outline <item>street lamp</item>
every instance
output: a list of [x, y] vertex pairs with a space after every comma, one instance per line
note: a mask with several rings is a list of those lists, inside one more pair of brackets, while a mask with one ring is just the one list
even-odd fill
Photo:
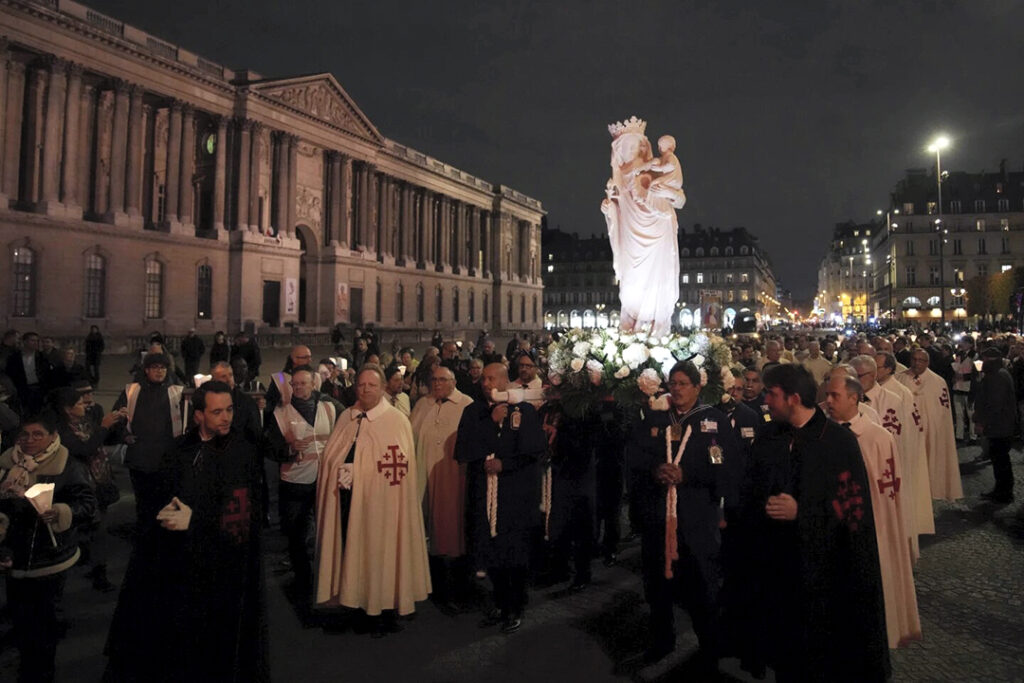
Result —
[[937, 206], [938, 218], [935, 222], [936, 230], [939, 234], [940, 268], [939, 280], [940, 298], [940, 319], [943, 329], [945, 325], [945, 299], [944, 276], [944, 247], [946, 231], [942, 223], [942, 188], [941, 151], [949, 147], [951, 141], [944, 135], [940, 135], [928, 146], [927, 151], [935, 153], [936, 157]]

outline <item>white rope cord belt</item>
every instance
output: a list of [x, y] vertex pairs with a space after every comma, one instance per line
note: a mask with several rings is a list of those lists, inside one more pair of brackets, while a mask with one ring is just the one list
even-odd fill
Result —
[[[490, 535], [493, 539], [497, 534], [498, 494], [498, 473], [488, 473], [486, 480], [487, 484], [486, 497], [486, 513], [489, 524]], [[493, 460], [496, 454], [492, 453], [485, 457], [487, 461]]]
[[550, 540], [550, 520], [552, 505], [552, 482], [553, 478], [551, 465], [548, 465], [545, 469], [542, 478], [542, 497], [540, 509], [544, 514], [544, 540]]
[[[665, 578], [673, 578], [672, 562], [679, 559], [677, 529], [678, 524], [677, 515], [677, 503], [678, 497], [676, 484], [671, 484], [668, 488], [666, 494], [665, 552]], [[671, 450], [671, 429], [665, 428], [666, 454], [666, 463], [678, 466], [692, 431], [692, 426], [688, 425], [674, 459]]]

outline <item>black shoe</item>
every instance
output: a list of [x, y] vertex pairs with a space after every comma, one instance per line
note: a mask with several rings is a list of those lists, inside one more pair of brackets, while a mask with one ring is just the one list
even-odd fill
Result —
[[479, 623], [479, 628], [486, 628], [491, 627], [503, 622], [504, 617], [500, 609], [494, 608], [485, 613], [484, 618]]
[[1004, 504], [1008, 504], [1014, 501], [1014, 497], [1012, 492], [1003, 492], [995, 490], [981, 494], [981, 498], [995, 503]]
[[643, 658], [643, 662], [649, 665], [659, 661], [675, 650], [675, 644], [674, 643], [665, 643], [655, 644], [649, 647], [644, 653]]
[[521, 614], [513, 614], [505, 618], [501, 630], [503, 634], [511, 634], [516, 632], [521, 628], [522, 618]]
[[604, 558], [603, 563], [605, 567], [614, 567], [617, 563], [617, 553], [607, 553]]

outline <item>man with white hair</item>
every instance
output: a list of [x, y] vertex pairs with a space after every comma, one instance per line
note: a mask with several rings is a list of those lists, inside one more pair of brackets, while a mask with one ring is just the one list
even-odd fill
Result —
[[949, 392], [945, 380], [929, 369], [930, 355], [923, 349], [916, 349], [911, 353], [911, 369], [897, 375], [897, 379], [913, 393], [922, 418], [932, 497], [938, 499], [952, 501], [963, 497], [963, 492], [953, 426]]
[[770, 367], [775, 364], [790, 364], [790, 360], [782, 356], [783, 346], [776, 340], [772, 339], [765, 342], [765, 356], [758, 360], [756, 365], [757, 369], [763, 373], [766, 366]]
[[817, 384], [820, 385], [825, 379], [833, 364], [823, 357], [820, 349], [820, 345], [818, 341], [813, 341], [808, 343], [807, 347], [808, 353], [807, 358], [801, 362], [801, 365], [809, 371]]
[[462, 562], [466, 552], [465, 508], [466, 484], [465, 466], [453, 459], [458, 427], [464, 410], [473, 400], [456, 388], [456, 376], [450, 368], [438, 365], [431, 372], [431, 394], [418, 402], [412, 411], [411, 422], [416, 447], [417, 479], [424, 508], [424, 519], [429, 540], [429, 551], [434, 598], [443, 608], [450, 608], [458, 589], [465, 589], [469, 570]]
[[877, 381], [878, 367], [874, 359], [866, 355], [861, 355], [851, 359], [851, 365], [855, 370], [864, 390], [864, 398], [879, 414], [882, 426], [891, 433], [899, 449], [903, 473], [901, 495], [904, 502], [902, 506], [913, 561], [919, 556], [918, 533], [934, 533], [934, 523], [927, 472], [927, 459], [921, 434], [913, 417], [913, 403], [908, 405], [900, 395], [880, 385]]
[[862, 387], [855, 377], [832, 376], [827, 386], [826, 397], [827, 410], [831, 418], [854, 433], [867, 471], [878, 551], [885, 609], [885, 619], [889, 648], [901, 647], [921, 638], [921, 625], [917, 605], [911, 561], [906, 541], [908, 535], [904, 525], [904, 476], [896, 443], [891, 434], [883, 428], [864, 419], [858, 412], [859, 401], [862, 395]]

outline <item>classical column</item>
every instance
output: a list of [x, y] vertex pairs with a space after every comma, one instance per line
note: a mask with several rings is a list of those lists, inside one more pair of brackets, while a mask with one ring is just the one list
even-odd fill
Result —
[[[4, 127], [4, 139], [3, 183], [0, 187], [0, 193], [10, 199], [18, 198], [20, 167], [25, 75], [25, 65], [21, 62], [8, 58], [7, 65], [6, 97], [7, 115]], [[5, 204], [0, 208], [7, 208]]]
[[[111, 145], [109, 195], [106, 220], [118, 224], [126, 224], [125, 197], [127, 140], [130, 99], [129, 98], [129, 84], [118, 79], [113, 82], [114, 96], [114, 108]], [[174, 221], [174, 216], [170, 215], [170, 220]]]
[[169, 225], [178, 223], [179, 209], [179, 193], [182, 125], [182, 102], [175, 100], [170, 103], [168, 137], [166, 153], [165, 195], [165, 222]]
[[217, 130], [215, 148], [215, 172], [213, 206], [213, 221], [214, 229], [219, 232], [225, 230], [226, 184], [226, 173], [227, 169], [226, 154], [228, 122], [226, 117], [220, 116], [217, 120]]
[[246, 119], [237, 119], [236, 124], [236, 136], [238, 153], [237, 168], [237, 185], [235, 197], [235, 229], [241, 231], [247, 231], [249, 227], [249, 190], [250, 168], [250, 146], [252, 122]]
[[464, 205], [461, 201], [453, 200], [454, 209], [453, 216], [453, 232], [451, 254], [450, 260], [452, 267], [452, 272], [456, 274], [461, 274], [464, 266], [463, 261], [463, 255], [466, 249], [465, 242], [463, 237], [464, 217]]
[[272, 158], [274, 163], [273, 168], [274, 183], [271, 184], [275, 188], [272, 225], [277, 235], [285, 234], [285, 227], [288, 222], [287, 206], [288, 186], [288, 134], [282, 131], [273, 131], [270, 136], [273, 143], [274, 154]]
[[430, 252], [430, 232], [432, 208], [433, 197], [430, 191], [426, 189], [421, 189], [420, 226], [419, 224], [418, 241], [419, 245], [418, 254], [418, 267], [424, 268], [426, 264], [432, 260]]
[[64, 205], [66, 215], [75, 218], [81, 218], [81, 206], [78, 198], [79, 148], [80, 115], [82, 91], [82, 67], [77, 64], [70, 64], [68, 70], [68, 84], [66, 98], [64, 121], [65, 129], [63, 143], [62, 175], [61, 179], [62, 193], [61, 200]]
[[412, 251], [411, 226], [412, 222], [411, 189], [407, 182], [401, 181], [399, 187], [399, 232], [396, 259], [397, 265], [406, 265], [412, 261]]
[[483, 266], [483, 277], [488, 278], [493, 278], [493, 257], [492, 212], [488, 210], [482, 210], [481, 215], [482, 260]]
[[288, 180], [287, 213], [288, 218], [287, 229], [288, 236], [294, 238], [296, 227], [297, 179], [297, 174], [299, 137], [295, 135], [289, 135], [288, 140]]
[[328, 184], [328, 190], [327, 194], [329, 201], [328, 221], [324, 233], [325, 244], [336, 248], [339, 244], [342, 205], [341, 200], [341, 174], [342, 156], [339, 152], [331, 150], [327, 152], [326, 157]]
[[250, 142], [251, 147], [248, 170], [249, 174], [248, 189], [248, 231], [253, 232], [260, 232], [262, 228], [260, 221], [259, 204], [261, 157], [260, 152], [260, 139], [264, 129], [263, 125], [257, 122], [253, 122], [251, 127]]
[[195, 164], [195, 112], [193, 107], [186, 105], [183, 109], [182, 134], [182, 144], [180, 162], [179, 201], [179, 222], [185, 226], [190, 233], [195, 230], [194, 207], [194, 188], [193, 184]]
[[78, 161], [77, 175], [78, 179], [77, 196], [84, 213], [91, 209], [92, 203], [90, 192], [92, 185], [92, 173], [94, 157], [93, 152], [94, 142], [96, 135], [96, 99], [95, 88], [87, 83], [83, 82], [79, 108], [79, 137], [77, 157]]
[[366, 233], [365, 231], [367, 248], [372, 253], [378, 252], [378, 230], [381, 217], [378, 208], [378, 182], [375, 165], [367, 164], [367, 185], [368, 189], [367, 202], [367, 213], [368, 219]]
[[469, 206], [468, 211], [469, 249], [468, 262], [468, 274], [472, 276], [477, 276], [481, 273], [478, 262], [480, 245], [480, 211], [478, 207], [474, 206]]
[[340, 192], [339, 197], [340, 207], [338, 228], [339, 246], [343, 248], [348, 248], [353, 244], [351, 232], [352, 224], [350, 208], [352, 200], [351, 194], [352, 184], [352, 159], [344, 155], [341, 159], [340, 186]]
[[67, 62], [54, 58], [47, 58], [45, 62], [48, 68], [45, 109], [41, 142], [42, 146], [42, 171], [40, 179], [39, 210], [43, 212], [63, 214], [63, 207], [59, 204], [60, 160], [63, 117], [65, 113], [67, 80]]
[[525, 282], [528, 276], [529, 246], [529, 223], [526, 221], [519, 221], [519, 228], [518, 232], [519, 242], [519, 250], [518, 267], [520, 280]]
[[368, 194], [367, 165], [362, 161], [355, 169], [356, 187], [355, 208], [355, 221], [352, 245], [353, 249], [366, 248], [366, 232], [368, 221], [368, 204], [367, 200]]
[[132, 86], [129, 97], [130, 101], [127, 146], [126, 192], [125, 199], [126, 213], [132, 226], [138, 228], [144, 226], [141, 214], [144, 152], [145, 140], [144, 119], [143, 88], [139, 86]]
[[391, 186], [390, 177], [383, 173], [379, 173], [378, 218], [378, 240], [377, 247], [378, 261], [383, 261], [384, 256], [392, 255], [391, 238]]

